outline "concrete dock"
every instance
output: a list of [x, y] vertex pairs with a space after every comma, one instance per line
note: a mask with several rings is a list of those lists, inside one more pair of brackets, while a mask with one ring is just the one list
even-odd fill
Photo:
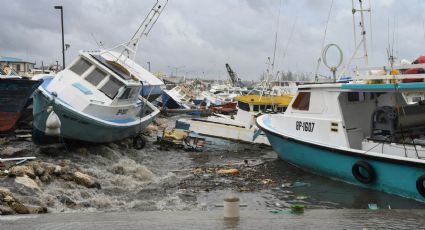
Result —
[[0, 216], [0, 229], [5, 230], [54, 229], [70, 229], [75, 230], [79, 229], [90, 230], [141, 229], [425, 229], [425, 210], [352, 210], [345, 209], [341, 210], [307, 210], [302, 214], [292, 214], [285, 211], [273, 213], [269, 211], [252, 211], [242, 210], [240, 220], [224, 220], [222, 211], [201, 211], [151, 212], [87, 213], [66, 213], [35, 215], [5, 216]]

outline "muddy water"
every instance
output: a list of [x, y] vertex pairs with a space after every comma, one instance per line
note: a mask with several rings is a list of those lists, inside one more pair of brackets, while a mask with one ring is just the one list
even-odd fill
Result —
[[[167, 151], [158, 150], [158, 146], [154, 144], [155, 137], [150, 137], [147, 146], [142, 150], [132, 149], [130, 141], [106, 145], [91, 146], [77, 145], [63, 145], [58, 148], [37, 147], [31, 143], [17, 143], [31, 150], [28, 154], [37, 156], [40, 160], [57, 164], [64, 161], [90, 176], [101, 184], [101, 189], [87, 188], [68, 181], [58, 179], [46, 184], [40, 184], [40, 190], [29, 189], [14, 183], [13, 178], [4, 178], [0, 180], [1, 185], [10, 188], [18, 199], [27, 204], [47, 206], [50, 212], [113, 211], [131, 210], [135, 211], [168, 210], [219, 210], [224, 197], [231, 194], [239, 196], [249, 210], [277, 210], [286, 208], [295, 203], [303, 203], [308, 209], [349, 208], [367, 208], [370, 203], [376, 204], [381, 208], [425, 208], [424, 204], [415, 201], [357, 187], [310, 174], [279, 160], [271, 148], [239, 143], [208, 137], [206, 147], [203, 152], [189, 152], [179, 149], [171, 149]], [[238, 169], [240, 174], [220, 174], [219, 169]]]

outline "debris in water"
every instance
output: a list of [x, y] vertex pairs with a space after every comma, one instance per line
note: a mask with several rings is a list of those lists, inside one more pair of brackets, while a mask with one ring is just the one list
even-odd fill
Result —
[[379, 209], [377, 204], [376, 204], [370, 203], [372, 204], [368, 204], [368, 208], [372, 210], [375, 210]]

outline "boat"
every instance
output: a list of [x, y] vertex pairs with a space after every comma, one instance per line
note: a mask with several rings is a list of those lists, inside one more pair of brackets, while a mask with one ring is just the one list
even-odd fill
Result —
[[[425, 178], [425, 107], [422, 103], [408, 104], [404, 98], [403, 92], [425, 92], [425, 85], [422, 81], [417, 83], [382, 83], [378, 84], [348, 83], [305, 85], [300, 86], [297, 94], [292, 101], [284, 114], [271, 114], [263, 115], [257, 118], [257, 125], [266, 135], [273, 148], [282, 159], [302, 168], [328, 177], [364, 187], [386, 192], [423, 201], [425, 196], [424, 182]], [[411, 78], [410, 75], [397, 75], [397, 79]]]
[[140, 77], [140, 80], [142, 84], [142, 88], [139, 94], [150, 102], [154, 101], [161, 96], [163, 92], [162, 88], [164, 87], [164, 82], [155, 76], [150, 72], [139, 65], [134, 65], [133, 67], [137, 72]]
[[[284, 114], [271, 114], [263, 115], [257, 118], [257, 125], [266, 135], [272, 147], [280, 158], [294, 165], [311, 172], [336, 180], [359, 186], [425, 202], [425, 104], [422, 100], [415, 102], [406, 100], [405, 94], [425, 92], [424, 73], [404, 74], [403, 69], [424, 68], [425, 64], [401, 65], [395, 64], [393, 55], [389, 55], [390, 64], [382, 67], [366, 67], [357, 69], [351, 80], [347, 82], [300, 85], [296, 94]], [[362, 26], [363, 40], [358, 44], [357, 49], [365, 42], [365, 33]], [[363, 14], [362, 1], [360, 1], [361, 10], [357, 11]]]
[[159, 110], [143, 97], [139, 96], [146, 74], [140, 70], [144, 69], [134, 61], [139, 41], [150, 31], [164, 8], [157, 1], [133, 37], [129, 41], [108, 50], [86, 51], [80, 51], [78, 57], [69, 65], [55, 76], [44, 75], [36, 77], [44, 79], [43, 84], [35, 91], [33, 108], [34, 121], [33, 125], [34, 133], [33, 137], [35, 142], [42, 143], [50, 136], [58, 136], [62, 139], [68, 139], [94, 143], [107, 143], [134, 136], [135, 147], [143, 147], [141, 143], [142, 139], [139, 134], [148, 126], [159, 113]]
[[162, 99], [162, 106], [168, 109], [176, 109], [181, 108], [186, 109], [190, 109], [190, 105], [191, 103], [192, 97], [188, 89], [187, 89], [182, 85], [176, 85], [176, 86], [169, 90], [163, 90]]
[[32, 80], [20, 77], [14, 74], [10, 75], [3, 71], [3, 68], [0, 64], [0, 133], [12, 131], [11, 130], [15, 127], [21, 116], [25, 108], [30, 104], [31, 100], [31, 96], [33, 93], [42, 82], [41, 80]]
[[177, 122], [176, 127], [181, 128], [183, 127], [187, 129], [206, 136], [209, 136], [250, 143], [269, 145], [269, 142], [264, 134], [258, 133], [258, 129], [255, 123], [255, 118], [260, 115], [266, 113], [280, 113], [284, 112], [292, 97], [291, 95], [276, 96], [268, 95], [246, 95], [242, 96], [234, 97], [238, 104], [236, 115], [229, 115], [215, 114], [206, 118], [179, 119]]

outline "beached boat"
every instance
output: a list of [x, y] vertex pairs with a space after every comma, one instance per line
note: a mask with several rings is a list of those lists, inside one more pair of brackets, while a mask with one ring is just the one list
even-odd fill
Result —
[[[425, 201], [425, 106], [422, 101], [412, 104], [407, 103], [403, 94], [408, 93], [425, 92], [425, 82], [403, 83], [404, 79], [425, 79], [425, 74], [413, 74], [405, 75], [398, 71], [394, 71], [394, 67], [388, 66], [381, 69], [388, 73], [384, 75], [367, 75], [349, 83], [320, 84], [302, 85], [284, 114], [272, 114], [260, 116], [257, 120], [258, 127], [265, 132], [273, 148], [282, 159], [307, 170], [338, 180], [368, 188], [419, 200]], [[410, 66], [424, 68], [424, 64]], [[381, 83], [373, 84], [366, 84], [371, 81]]]
[[163, 90], [162, 99], [162, 103], [163, 107], [170, 109], [179, 109], [177, 108], [189, 109], [191, 103], [192, 97], [188, 89], [187, 90], [184, 86], [176, 85], [176, 86], [169, 90]]
[[31, 96], [33, 93], [42, 82], [42, 81], [26, 79], [20, 77], [16, 75], [11, 76], [2, 71], [3, 68], [0, 65], [0, 132], [7, 132], [13, 129], [20, 118], [23, 111], [29, 104], [31, 100]]
[[260, 133], [257, 133], [258, 129], [255, 124], [256, 117], [262, 114], [269, 113], [280, 113], [284, 112], [292, 97], [291, 95], [280, 96], [260, 95], [247, 95], [234, 98], [238, 103], [236, 115], [229, 116], [218, 114], [205, 118], [179, 119], [176, 126], [183, 127], [203, 135], [252, 143], [270, 145], [265, 135]]
[[[81, 51], [76, 59], [68, 66], [54, 77], [46, 75], [37, 77], [46, 79], [35, 93], [33, 109], [34, 119], [34, 140], [42, 142], [45, 137], [51, 135], [58, 135], [63, 138], [95, 143], [103, 143], [115, 141], [130, 137], [135, 137], [135, 143], [140, 141], [139, 135], [152, 121], [159, 112], [149, 101], [139, 95], [145, 80], [146, 73], [140, 70], [144, 69], [134, 61], [140, 39], [148, 34], [164, 8], [157, 1], [133, 37], [128, 41], [109, 50], [89, 51]], [[122, 52], [112, 51], [118, 49]]]

